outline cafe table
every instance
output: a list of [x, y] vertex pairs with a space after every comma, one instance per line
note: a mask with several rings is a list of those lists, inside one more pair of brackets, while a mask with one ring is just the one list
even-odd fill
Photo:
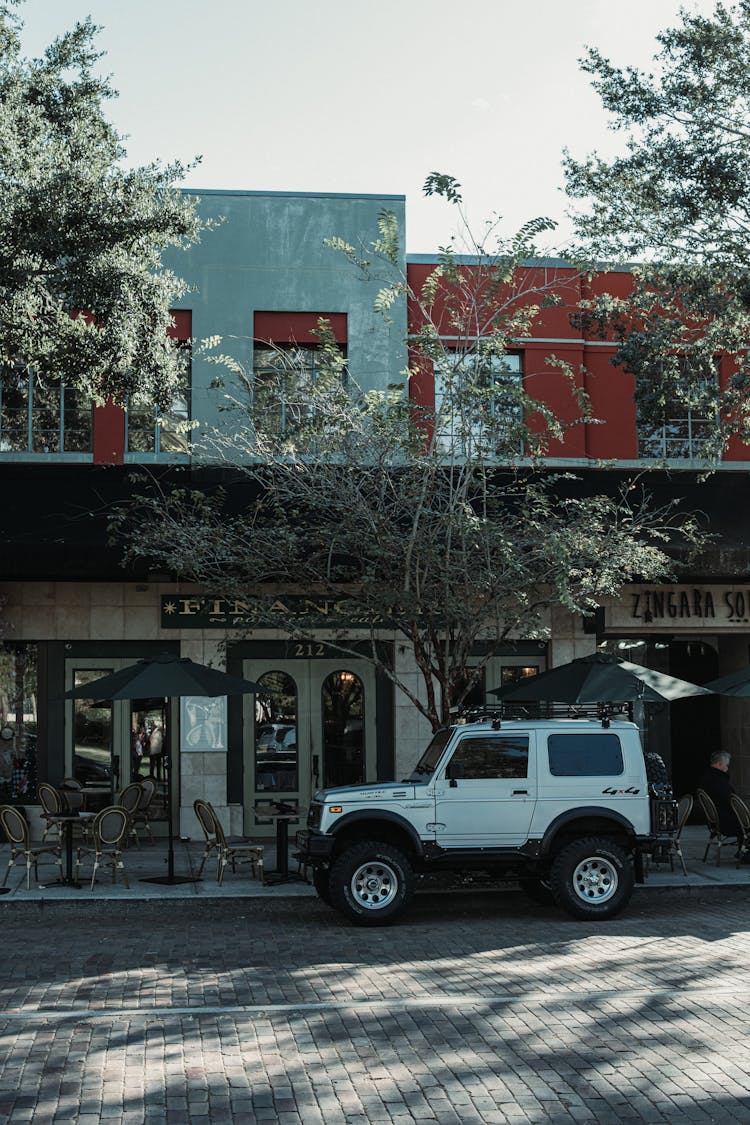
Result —
[[276, 869], [265, 876], [264, 881], [266, 885], [276, 885], [284, 883], [297, 882], [307, 883], [307, 879], [300, 874], [289, 871], [288, 858], [288, 831], [290, 822], [299, 818], [300, 812], [299, 807], [283, 801], [278, 801], [256, 806], [256, 816], [261, 817], [266, 817], [274, 820], [276, 825]]
[[98, 798], [98, 804], [102, 804], [102, 799], [106, 797], [106, 803], [111, 804], [113, 799], [111, 785], [106, 786], [102, 785], [84, 784], [81, 790], [83, 798], [83, 809], [87, 811], [91, 811], [89, 807], [89, 798]]
[[65, 858], [64, 873], [62, 879], [39, 885], [44, 887], [59, 886], [69, 886], [78, 888], [82, 885], [76, 881], [73, 876], [73, 826], [84, 821], [93, 821], [96, 815], [94, 812], [79, 811], [75, 813], [64, 813], [53, 815], [48, 818], [50, 822], [60, 825], [62, 832], [62, 839], [65, 851]]

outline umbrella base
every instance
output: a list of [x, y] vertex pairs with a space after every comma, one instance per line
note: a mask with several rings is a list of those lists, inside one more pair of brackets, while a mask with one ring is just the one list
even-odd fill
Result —
[[203, 881], [198, 877], [174, 875], [167, 875], [165, 876], [144, 878], [139, 881], [144, 882], [165, 885], [173, 885], [194, 882]]
[[299, 874], [293, 873], [270, 872], [264, 879], [264, 886], [271, 886], [289, 883], [301, 883], [309, 885], [308, 880], [303, 876]]

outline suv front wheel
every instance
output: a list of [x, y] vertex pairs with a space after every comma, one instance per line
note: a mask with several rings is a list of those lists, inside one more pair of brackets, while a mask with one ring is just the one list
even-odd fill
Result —
[[393, 846], [374, 841], [355, 844], [345, 850], [330, 867], [328, 890], [330, 904], [355, 923], [362, 925], [380, 925], [392, 922], [404, 910], [414, 891], [414, 879], [411, 864], [405, 855]]
[[585, 919], [612, 918], [626, 906], [634, 889], [635, 880], [633, 867], [626, 853], [620, 846], [605, 838], [592, 837], [573, 842], [561, 850], [552, 863], [550, 879], [551, 890], [559, 906], [574, 917]]

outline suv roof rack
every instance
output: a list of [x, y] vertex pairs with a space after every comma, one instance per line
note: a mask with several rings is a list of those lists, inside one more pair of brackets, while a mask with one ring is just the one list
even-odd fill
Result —
[[617, 717], [632, 719], [632, 706], [628, 703], [584, 703], [570, 704], [548, 701], [530, 702], [506, 701], [506, 702], [456, 710], [455, 719], [456, 723], [491, 722], [495, 729], [499, 729], [503, 720], [524, 719], [540, 720], [555, 719], [578, 719], [601, 720], [603, 727], [608, 727], [611, 720]]

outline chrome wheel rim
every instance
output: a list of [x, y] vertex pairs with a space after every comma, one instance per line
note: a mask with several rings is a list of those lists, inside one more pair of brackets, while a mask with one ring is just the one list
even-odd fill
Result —
[[617, 869], [608, 859], [600, 856], [591, 856], [581, 861], [575, 869], [573, 875], [573, 886], [576, 896], [587, 904], [605, 903], [611, 899], [617, 891], [619, 880]]
[[389, 905], [396, 896], [398, 888], [398, 876], [392, 867], [385, 862], [372, 860], [358, 866], [351, 879], [351, 890], [354, 898], [358, 904], [366, 909], [375, 911], [380, 910]]

